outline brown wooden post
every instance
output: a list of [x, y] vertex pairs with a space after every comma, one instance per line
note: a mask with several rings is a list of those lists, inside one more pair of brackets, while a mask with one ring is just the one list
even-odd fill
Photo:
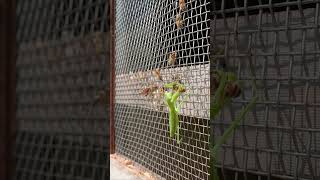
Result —
[[110, 0], [110, 23], [111, 29], [111, 47], [110, 52], [111, 50], [110, 57], [111, 77], [110, 86], [110, 122], [109, 126], [110, 130], [110, 154], [114, 154], [115, 152], [115, 0]]
[[16, 7], [15, 0], [0, 0], [0, 180], [9, 180], [13, 179], [15, 167], [14, 152], [14, 146], [16, 139], [16, 106], [16, 47]]

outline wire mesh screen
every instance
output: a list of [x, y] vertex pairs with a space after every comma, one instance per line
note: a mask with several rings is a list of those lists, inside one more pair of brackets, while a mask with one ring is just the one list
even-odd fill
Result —
[[[263, 0], [259, 1], [235, 0], [220, 0], [215, 2], [214, 18], [211, 22], [212, 31], [211, 36], [211, 42], [214, 46], [212, 57], [224, 63], [227, 69], [237, 73], [238, 77], [243, 81], [243, 95], [232, 103], [213, 124], [214, 135], [219, 136], [229, 124], [240, 107], [249, 101], [252, 96], [252, 88], [249, 80], [256, 79], [259, 99], [257, 105], [244, 121], [233, 137], [224, 147], [218, 164], [222, 169], [224, 179], [244, 177], [244, 178], [299, 179], [320, 179], [319, 167], [320, 163], [319, 144], [320, 127], [319, 120], [319, 69], [319, 1], [312, 0], [275, 0], [271, 1]], [[255, 76], [250, 75], [250, 64], [254, 66]]]
[[19, 123], [16, 147], [16, 157], [17, 161], [16, 178], [21, 180], [68, 179], [90, 180], [95, 179], [108, 179], [109, 170], [108, 153], [108, 110], [106, 106], [108, 90], [108, 78], [106, 60], [108, 53], [109, 33], [108, 24], [108, 2], [101, 0], [36, 0], [28, 1], [18, 0], [17, 5], [18, 27], [17, 31], [18, 45], [17, 76], [17, 118]]
[[[210, 91], [209, 76], [209, 27], [208, 8], [209, 2], [205, 0], [175, 1], [171, 0], [155, 1], [134, 1], [116, 0], [116, 105], [115, 109], [116, 143], [116, 152], [126, 156], [130, 158], [166, 179], [208, 179], [209, 144], [209, 115], [208, 111], [210, 102], [209, 95]], [[180, 133], [183, 141], [179, 145], [176, 140], [169, 138], [169, 129], [168, 110], [164, 102], [164, 98], [159, 90], [155, 91], [151, 96], [144, 96], [142, 92], [149, 87], [159, 87], [176, 80], [186, 85], [186, 92], [180, 100], [185, 100], [180, 112]]]

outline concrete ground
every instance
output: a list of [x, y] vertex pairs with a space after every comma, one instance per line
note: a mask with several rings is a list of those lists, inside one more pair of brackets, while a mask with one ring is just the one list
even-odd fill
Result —
[[144, 180], [140, 177], [139, 177], [129, 170], [127, 167], [120, 163], [118, 161], [111, 158], [110, 159], [110, 180]]

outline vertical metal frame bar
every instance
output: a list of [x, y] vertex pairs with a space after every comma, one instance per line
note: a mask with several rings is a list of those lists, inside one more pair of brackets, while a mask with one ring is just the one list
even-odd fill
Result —
[[7, 180], [13, 179], [14, 171], [14, 164], [15, 162], [13, 156], [15, 139], [16, 137], [16, 128], [15, 107], [16, 101], [15, 92], [16, 80], [15, 82], [16, 70], [15, 72], [16, 66], [16, 23], [15, 19], [16, 11], [15, 0], [0, 0], [0, 179]]
[[110, 130], [110, 154], [114, 154], [115, 152], [115, 118], [114, 114], [115, 102], [115, 0], [110, 0], [110, 12], [111, 40], [111, 49], [110, 58], [111, 74], [110, 79], [111, 77], [110, 86], [110, 122], [109, 126]]

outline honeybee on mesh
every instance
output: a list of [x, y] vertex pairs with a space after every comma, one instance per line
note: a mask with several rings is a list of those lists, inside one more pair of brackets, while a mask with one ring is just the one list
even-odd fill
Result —
[[169, 58], [168, 61], [169, 65], [174, 65], [176, 61], [176, 55], [177, 57], [176, 51], [173, 51], [173, 52], [169, 54]]
[[152, 93], [158, 89], [158, 86], [153, 84], [154, 85], [147, 86], [149, 87], [144, 88], [140, 94], [146, 96], [148, 96], [152, 94]]
[[179, 7], [181, 12], [186, 10], [186, 5], [185, 0], [179, 0]]
[[160, 69], [158, 68], [154, 70], [153, 73], [153, 74], [156, 78], [158, 80], [162, 81], [162, 77], [160, 71]]
[[181, 14], [180, 13], [176, 15], [176, 24], [178, 29], [183, 27], [184, 25], [183, 19]]

